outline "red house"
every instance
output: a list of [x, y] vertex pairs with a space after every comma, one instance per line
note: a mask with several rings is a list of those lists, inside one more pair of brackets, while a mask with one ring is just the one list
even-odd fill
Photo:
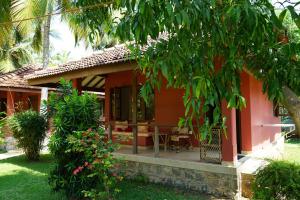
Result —
[[[275, 128], [266, 124], [277, 124], [281, 121], [273, 114], [273, 104], [262, 91], [262, 83], [246, 72], [241, 72], [241, 91], [247, 102], [247, 107], [242, 110], [228, 109], [226, 103], [222, 102], [222, 113], [227, 119], [227, 137], [216, 127], [213, 132], [213, 139], [211, 143], [197, 140], [191, 135], [191, 131], [186, 131], [181, 135], [179, 129], [175, 130], [180, 117], [184, 116], [183, 91], [175, 88], [167, 88], [164, 82], [160, 91], [155, 90], [149, 106], [147, 106], [139, 95], [139, 88], [143, 85], [145, 78], [138, 70], [136, 62], [128, 59], [129, 50], [123, 45], [118, 45], [77, 61], [73, 61], [62, 65], [54, 69], [38, 71], [31, 75], [27, 76], [29, 85], [38, 86], [52, 86], [57, 85], [61, 77], [73, 81], [73, 85], [79, 90], [87, 90], [105, 92], [105, 118], [107, 130], [110, 137], [114, 139], [118, 136], [130, 136], [121, 143], [125, 145], [132, 145], [132, 151], [136, 156], [129, 155], [126, 149], [120, 151], [120, 155], [125, 157], [132, 167], [139, 167], [137, 171], [130, 173], [136, 173], [140, 170], [148, 174], [153, 181], [166, 182], [171, 182], [176, 185], [174, 177], [178, 180], [183, 176], [181, 172], [177, 175], [166, 175], [168, 167], [173, 167], [172, 170], [178, 169], [195, 170], [190, 173], [208, 178], [203, 173], [213, 173], [215, 177], [214, 181], [203, 180], [189, 186], [189, 188], [228, 196], [232, 196], [231, 192], [236, 193], [239, 187], [237, 169], [239, 165], [238, 154], [245, 155], [267, 148], [280, 136], [280, 128]], [[168, 150], [179, 136], [186, 136], [182, 138], [183, 143], [190, 142], [185, 140], [190, 139], [194, 149], [182, 150], [178, 153]], [[153, 168], [146, 168], [150, 165], [158, 168], [158, 176], [150, 173]], [[187, 187], [189, 178], [185, 177], [182, 186]], [[165, 151], [159, 151], [160, 143], [165, 147]], [[206, 161], [213, 161], [222, 164], [207, 164]], [[223, 176], [228, 178], [222, 182]], [[167, 168], [160, 169], [161, 165]], [[217, 165], [221, 168], [216, 169]], [[141, 164], [132, 164], [137, 162]]]
[[8, 73], [0, 74], [0, 112], [4, 112], [8, 115], [12, 115], [16, 111], [22, 110], [26, 110], [30, 108], [34, 110], [39, 111], [40, 99], [40, 95], [41, 89], [40, 87], [28, 85], [27, 81], [24, 76], [32, 74], [36, 71], [40, 70], [41, 68], [31, 65], [29, 65], [14, 71]]

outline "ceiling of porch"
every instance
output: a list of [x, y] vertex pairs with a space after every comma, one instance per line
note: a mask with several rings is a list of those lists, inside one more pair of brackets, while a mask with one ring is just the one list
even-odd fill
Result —
[[105, 86], [105, 76], [102, 76], [96, 75], [94, 76], [89, 76], [82, 78], [81, 84], [82, 88], [82, 90], [91, 91], [104, 92]]

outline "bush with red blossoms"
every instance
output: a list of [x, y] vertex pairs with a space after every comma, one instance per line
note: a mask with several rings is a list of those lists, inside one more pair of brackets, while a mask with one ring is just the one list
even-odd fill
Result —
[[74, 200], [91, 199], [111, 199], [118, 190], [115, 184], [123, 178], [114, 171], [118, 161], [113, 157], [112, 153], [117, 147], [107, 140], [103, 129], [99, 129], [100, 108], [97, 96], [85, 93], [80, 96], [77, 91], [72, 89], [72, 85], [68, 82], [62, 80], [62, 85], [59, 89], [60, 92], [51, 94], [47, 103], [48, 107], [48, 114], [52, 119], [54, 127], [50, 139], [49, 148], [55, 160], [55, 168], [50, 172], [49, 179], [49, 184], [53, 191], [64, 191], [68, 199]]
[[112, 152], [116, 149], [116, 145], [112, 144], [112, 142], [107, 140], [103, 132], [103, 128], [98, 131], [89, 130], [87, 131], [78, 131], [73, 134], [68, 136], [67, 141], [68, 142], [67, 147], [66, 153], [71, 154], [78, 154], [83, 156], [76, 163], [72, 162], [65, 167], [72, 169], [72, 175], [79, 183], [86, 182], [91, 182], [95, 183], [93, 187], [85, 188], [87, 189], [82, 190], [84, 197], [92, 199], [109, 199], [113, 198], [115, 194], [119, 191], [116, 187], [116, 184], [124, 178], [118, 174], [115, 167], [118, 165], [118, 161], [113, 157]]

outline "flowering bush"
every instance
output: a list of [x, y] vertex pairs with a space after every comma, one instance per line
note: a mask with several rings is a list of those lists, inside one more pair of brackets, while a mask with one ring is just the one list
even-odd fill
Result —
[[103, 128], [98, 130], [100, 114], [99, 103], [95, 95], [84, 94], [79, 95], [77, 91], [72, 89], [69, 83], [63, 82], [60, 94], [51, 94], [48, 102], [49, 116], [53, 119], [54, 131], [50, 139], [49, 148], [55, 159], [56, 163], [56, 167], [50, 174], [49, 183], [54, 191], [63, 190], [69, 199], [102, 199], [111, 198], [117, 190], [114, 184], [122, 178], [112, 171], [117, 162], [111, 154], [116, 148], [111, 142], [106, 139]]
[[118, 163], [111, 153], [115, 150], [116, 146], [106, 139], [103, 129], [99, 129], [98, 132], [90, 130], [86, 131], [78, 131], [73, 134], [68, 136], [67, 141], [68, 141], [66, 153], [71, 154], [78, 154], [83, 156], [77, 158], [74, 162], [69, 163], [66, 167], [71, 170], [75, 182], [81, 183], [85, 182], [87, 183], [91, 182], [95, 184], [86, 188], [82, 191], [85, 197], [88, 197], [92, 199], [104, 199], [113, 197], [118, 191], [115, 184], [123, 179], [114, 171]]

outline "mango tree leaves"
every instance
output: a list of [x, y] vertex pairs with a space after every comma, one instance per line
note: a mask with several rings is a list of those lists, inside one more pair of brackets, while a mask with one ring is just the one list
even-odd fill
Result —
[[[118, 10], [121, 14], [115, 22], [116, 34], [123, 41], [134, 41], [137, 54], [137, 60], [141, 69], [147, 77], [147, 81], [141, 93], [146, 98], [153, 88], [160, 87], [163, 76], [167, 81], [168, 86], [185, 89], [183, 100], [186, 110], [184, 118], [179, 121], [179, 125], [188, 125], [193, 128], [197, 127], [202, 139], [208, 136], [212, 127], [218, 125], [225, 126], [220, 106], [222, 101], [226, 101], [229, 108], [242, 108], [247, 104], [240, 91], [240, 74], [244, 69], [263, 81], [264, 89], [271, 100], [280, 101], [282, 94], [281, 88], [284, 84], [299, 91], [299, 63], [298, 59], [299, 51], [299, 44], [287, 43], [284, 33], [284, 20], [287, 11], [283, 11], [277, 16], [274, 7], [268, 0], [252, 1], [248, 0], [240, 1], [216, 1], [212, 0], [190, 1], [166, 0], [117, 0], [107, 10]], [[97, 28], [97, 23], [101, 23], [106, 20], [103, 13], [94, 20], [94, 16], [86, 21], [93, 29]], [[300, 25], [299, 16], [293, 7], [286, 7], [292, 16], [295, 24]], [[209, 121], [206, 113], [209, 109], [213, 109], [213, 121]], [[94, 0], [76, 0], [77, 4]], [[140, 51], [144, 46], [148, 46], [147, 50]], [[203, 123], [199, 123], [202, 118]]]

